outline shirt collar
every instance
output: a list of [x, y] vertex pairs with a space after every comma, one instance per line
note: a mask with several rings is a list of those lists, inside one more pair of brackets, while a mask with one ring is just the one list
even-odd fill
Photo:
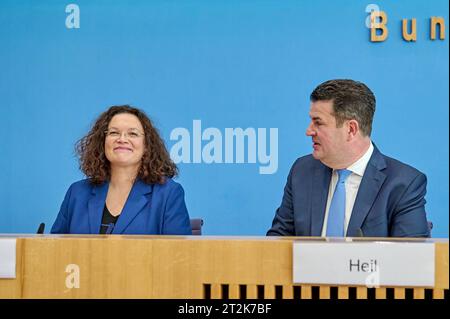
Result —
[[347, 170], [349, 170], [358, 175], [362, 177], [364, 174], [365, 170], [372, 155], [374, 148], [372, 143], [371, 141], [368, 149], [361, 158], [360, 158], [355, 162], [348, 167]]

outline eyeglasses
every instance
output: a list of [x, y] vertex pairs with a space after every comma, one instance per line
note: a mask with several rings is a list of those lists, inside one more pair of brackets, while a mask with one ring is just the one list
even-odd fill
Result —
[[107, 130], [103, 133], [105, 133], [107, 137], [115, 139], [121, 138], [123, 134], [124, 135], [126, 139], [137, 139], [146, 134], [140, 132], [136, 130], [129, 130], [125, 132], [121, 132], [117, 130], [113, 129], [109, 130]]

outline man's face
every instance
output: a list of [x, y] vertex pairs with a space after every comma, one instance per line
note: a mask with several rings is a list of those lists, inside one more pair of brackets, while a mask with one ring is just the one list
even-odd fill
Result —
[[334, 168], [341, 168], [339, 166], [345, 158], [347, 143], [347, 127], [346, 122], [339, 128], [336, 127], [336, 120], [333, 114], [333, 101], [329, 100], [330, 101], [317, 101], [311, 103], [309, 115], [311, 119], [311, 121], [306, 131], [306, 135], [312, 137], [313, 147], [313, 157], [329, 167]]

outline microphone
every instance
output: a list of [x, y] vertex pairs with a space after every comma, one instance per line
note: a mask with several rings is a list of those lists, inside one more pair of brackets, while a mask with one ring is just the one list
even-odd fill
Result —
[[43, 234], [44, 232], [45, 227], [45, 223], [41, 223], [39, 226], [38, 231], [37, 229], [37, 234]]

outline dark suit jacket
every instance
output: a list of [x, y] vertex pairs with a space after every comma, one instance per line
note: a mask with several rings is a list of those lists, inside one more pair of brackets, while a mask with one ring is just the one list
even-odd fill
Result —
[[[112, 233], [117, 234], [161, 234], [188, 235], [192, 234], [189, 217], [184, 200], [184, 192], [181, 185], [168, 178], [164, 184], [147, 184], [140, 180], [135, 182], [124, 207]], [[108, 181], [98, 186], [94, 186], [87, 180], [81, 180], [71, 185], [67, 192], [55, 222], [50, 233], [77, 234], [99, 234], [104, 206], [109, 185]]]
[[[374, 146], [374, 150], [367, 166], [359, 188], [350, 219], [346, 235], [350, 237], [359, 237], [361, 231], [365, 237], [428, 237], [429, 233], [425, 210], [426, 176], [417, 170], [392, 158], [385, 156]], [[276, 212], [271, 229], [267, 233], [267, 235], [308, 236], [321, 236], [332, 170], [309, 155], [298, 159], [292, 167], [287, 180], [281, 205]]]

